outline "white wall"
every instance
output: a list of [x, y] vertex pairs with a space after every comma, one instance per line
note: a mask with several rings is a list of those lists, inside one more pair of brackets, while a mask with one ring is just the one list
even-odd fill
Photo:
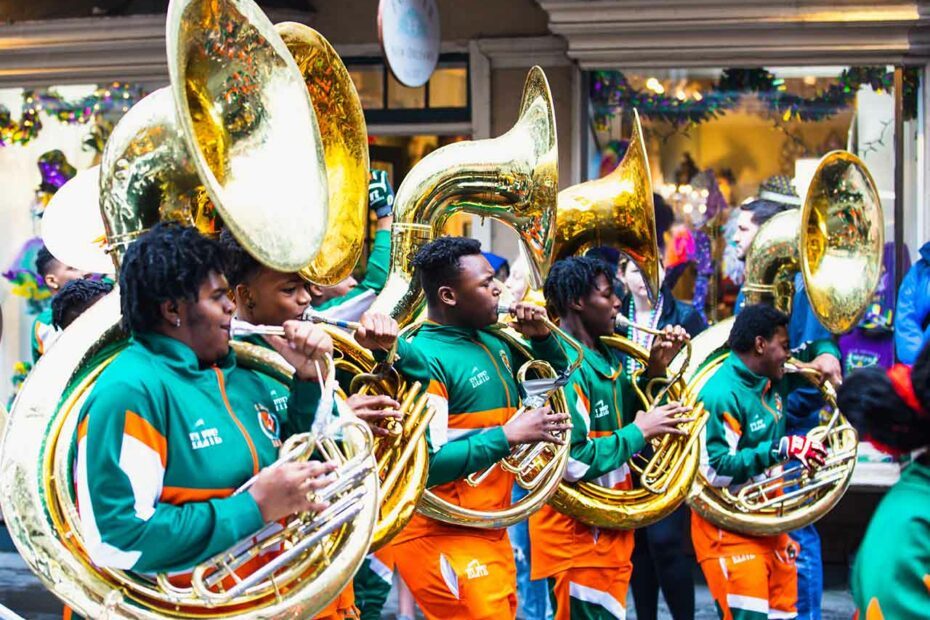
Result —
[[[38, 233], [38, 222], [33, 221], [30, 210], [40, 178], [37, 162], [42, 153], [55, 149], [61, 150], [73, 166], [79, 170], [90, 166], [94, 153], [82, 150], [82, 143], [91, 125], [67, 125], [43, 114], [41, 118], [43, 127], [37, 138], [24, 146], [12, 145], [0, 148], [0, 268], [6, 270], [24, 242]], [[12, 294], [10, 284], [5, 280], [0, 280], [0, 301], [3, 313], [3, 334], [0, 343], [0, 402], [5, 404], [12, 388], [10, 381], [13, 366], [17, 360], [30, 360], [29, 335], [33, 317], [26, 315], [26, 301]], [[19, 119], [23, 92], [19, 89], [0, 89], [0, 102], [10, 110], [14, 119]], [[59, 92], [70, 100], [92, 93], [95, 86], [71, 86], [59, 88]]]

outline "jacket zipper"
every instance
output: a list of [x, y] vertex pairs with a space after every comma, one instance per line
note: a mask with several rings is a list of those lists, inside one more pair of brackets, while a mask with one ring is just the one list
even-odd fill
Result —
[[253, 462], [253, 473], [257, 475], [260, 469], [257, 451], [248, 433], [234, 412], [230, 404], [226, 393], [224, 380], [221, 370], [214, 365], [213, 369], [217, 375], [217, 379], [223, 401], [229, 414], [240, 431], [248, 446]]
[[502, 387], [504, 388], [506, 401], [508, 410], [512, 407], [511, 402], [511, 398], [507, 384], [493, 356], [487, 347], [477, 339], [473, 339], [472, 341], [484, 350], [491, 362], [501, 382]]

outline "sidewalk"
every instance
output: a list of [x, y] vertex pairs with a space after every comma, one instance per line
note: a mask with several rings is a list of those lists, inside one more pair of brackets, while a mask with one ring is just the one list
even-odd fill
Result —
[[[0, 603], [29, 620], [61, 620], [62, 605], [52, 594], [45, 589], [16, 553], [0, 553]], [[823, 609], [823, 620], [851, 620], [854, 609], [851, 597], [847, 591], [837, 590], [829, 590], [824, 594]], [[715, 608], [706, 586], [699, 585], [696, 590], [696, 620], [715, 620], [717, 616]], [[396, 610], [396, 597], [392, 596], [382, 617], [388, 619], [394, 619]], [[636, 620], [631, 598], [627, 603], [629, 611], [628, 620]], [[660, 618], [669, 619], [669, 615], [663, 604]]]

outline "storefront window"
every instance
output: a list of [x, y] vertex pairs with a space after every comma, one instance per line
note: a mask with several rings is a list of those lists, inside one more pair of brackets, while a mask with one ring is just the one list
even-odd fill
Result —
[[426, 90], [425, 86], [413, 88], [404, 85], [397, 81], [393, 74], [389, 74], [388, 79], [388, 91], [387, 107], [391, 109], [416, 109], [425, 107], [426, 101]]
[[385, 68], [381, 65], [358, 65], [350, 68], [349, 72], [359, 95], [362, 105], [364, 109], [382, 109], [384, 106], [384, 72]]
[[470, 106], [469, 77], [467, 56], [460, 54], [445, 54], [440, 56], [439, 64], [428, 82], [420, 87], [410, 88], [397, 81], [380, 58], [353, 58], [345, 59], [346, 64], [361, 99], [368, 123], [372, 125], [385, 124], [463, 123], [470, 122]]
[[[740, 204], [759, 195], [761, 184], [777, 174], [792, 181], [801, 201], [820, 158], [832, 150], [845, 149], [857, 154], [868, 168], [878, 188], [884, 213], [887, 275], [883, 280], [885, 296], [877, 296], [862, 325], [876, 333], [887, 328], [894, 311], [895, 165], [903, 167], [904, 221], [916, 218], [918, 157], [917, 72], [904, 70], [903, 121], [904, 157], [895, 162], [895, 120], [894, 67], [875, 67], [784, 67], [760, 69], [706, 69], [598, 71], [589, 74], [588, 178], [600, 178], [614, 169], [625, 151], [636, 108], [642, 121], [654, 190], [672, 210], [673, 222], [664, 235], [664, 261], [677, 298], [693, 302], [711, 322], [732, 314], [736, 295], [743, 281], [743, 266], [736, 256], [733, 234]], [[905, 233], [905, 243], [916, 244], [917, 233]], [[890, 357], [891, 336], [884, 334]]]

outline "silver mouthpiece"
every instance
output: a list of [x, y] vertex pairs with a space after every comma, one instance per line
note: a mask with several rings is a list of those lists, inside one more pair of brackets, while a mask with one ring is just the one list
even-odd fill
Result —
[[256, 334], [263, 335], [273, 335], [284, 336], [284, 328], [280, 326], [262, 325], [255, 325], [240, 319], [232, 318], [230, 325], [230, 337], [234, 338], [236, 337]]
[[615, 320], [615, 327], [618, 329], [627, 329], [633, 325], [629, 319], [621, 313], [617, 313]]

